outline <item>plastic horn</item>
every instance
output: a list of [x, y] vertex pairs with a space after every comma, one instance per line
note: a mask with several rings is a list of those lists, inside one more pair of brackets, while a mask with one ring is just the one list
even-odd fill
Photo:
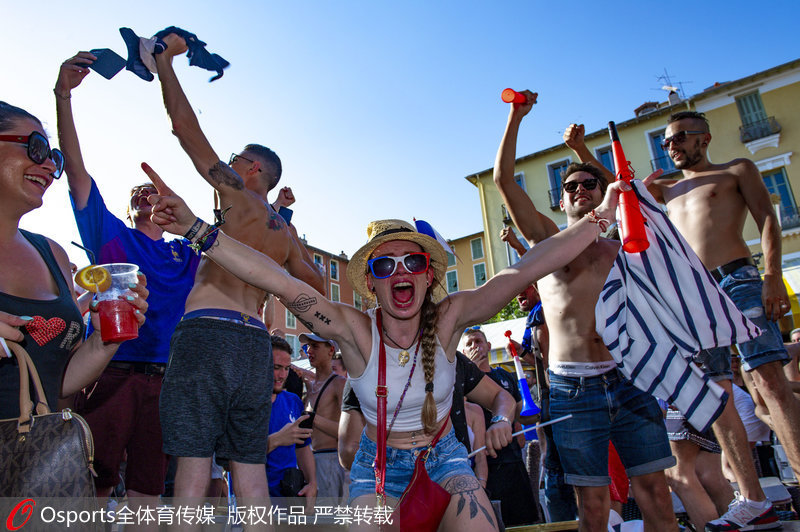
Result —
[[[559, 418], [545, 422], [539, 423], [535, 425], [529, 426], [519, 431], [512, 433], [512, 437], [515, 437], [521, 434], [526, 433], [535, 429], [539, 428], [553, 424], [563, 421], [572, 417], [572, 414], [568, 414]], [[484, 446], [479, 448], [468, 454], [469, 459], [470, 458], [476, 455], [488, 447]]]
[[511, 340], [511, 331], [507, 331], [503, 334], [509, 339], [509, 346], [515, 367], [519, 390], [523, 401], [523, 407], [519, 417], [527, 417], [535, 415], [541, 412], [540, 408], [536, 405], [532, 398], [525, 374], [522, 369], [522, 365], [513, 342]]
[[502, 101], [506, 103], [525, 103], [527, 100], [525, 94], [516, 91], [510, 88], [507, 88], [502, 91], [501, 96]]
[[[637, 196], [633, 190], [621, 192], [619, 197], [620, 231], [623, 250], [629, 253], [637, 253], [646, 250], [649, 246], [645, 230], [643, 217], [640, 210]], [[608, 128], [612, 144], [612, 152], [615, 166], [617, 170], [617, 180], [623, 180], [630, 184], [634, 177], [634, 172], [623, 151], [614, 121], [609, 121]]]

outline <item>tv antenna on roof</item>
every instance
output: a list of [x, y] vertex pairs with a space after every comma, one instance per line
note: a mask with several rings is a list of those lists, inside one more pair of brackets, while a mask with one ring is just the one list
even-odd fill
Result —
[[686, 99], [685, 91], [683, 87], [684, 83], [692, 83], [692, 81], [683, 82], [679, 81], [673, 83], [670, 75], [665, 67], [663, 75], [656, 76], [657, 80], [663, 84], [659, 89], [652, 89], [655, 90], [663, 90], [669, 92], [674, 92], [678, 94], [681, 99]]

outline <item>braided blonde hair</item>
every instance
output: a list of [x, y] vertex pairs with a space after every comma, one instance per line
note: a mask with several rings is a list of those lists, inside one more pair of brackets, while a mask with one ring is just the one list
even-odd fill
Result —
[[420, 323], [422, 331], [420, 340], [422, 351], [422, 365], [426, 387], [425, 397], [421, 414], [421, 418], [425, 432], [430, 433], [435, 432], [437, 419], [437, 410], [433, 392], [433, 384], [435, 369], [435, 362], [438, 314], [437, 307], [432, 298], [433, 287], [431, 285], [428, 290], [420, 311], [421, 315]]

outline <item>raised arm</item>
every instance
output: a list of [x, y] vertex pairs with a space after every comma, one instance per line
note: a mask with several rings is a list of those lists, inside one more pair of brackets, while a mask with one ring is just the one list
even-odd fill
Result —
[[732, 170], [737, 177], [739, 188], [748, 208], [758, 227], [761, 237], [761, 244], [765, 260], [764, 280], [762, 294], [762, 301], [767, 317], [772, 320], [777, 320], [788, 310], [789, 298], [782, 277], [781, 228], [774, 208], [763, 180], [755, 164], [747, 159], [739, 159], [733, 163]]
[[91, 64], [96, 58], [92, 53], [79, 51], [76, 55], [62, 63], [54, 90], [56, 103], [57, 125], [59, 145], [65, 156], [65, 170], [68, 180], [69, 189], [77, 209], [81, 210], [86, 207], [91, 188], [91, 177], [85, 167], [74, 121], [71, 103], [71, 93], [91, 71], [86, 67], [77, 64]]
[[536, 102], [537, 94], [526, 90], [522, 92], [528, 97], [527, 102], [521, 104], [511, 103], [507, 125], [498, 150], [494, 170], [494, 181], [515, 225], [525, 239], [532, 245], [558, 232], [558, 227], [552, 220], [537, 211], [531, 199], [517, 183], [514, 178], [517, 139], [520, 125], [523, 118], [531, 109]]
[[[218, 231], [218, 235], [211, 248], [205, 251], [206, 255], [238, 278], [254, 286], [279, 297], [286, 308], [311, 330], [323, 337], [336, 340], [342, 347], [348, 372], [358, 375], [363, 368], [364, 359], [355, 340], [356, 331], [366, 333], [361, 344], [366, 345], [369, 341], [368, 318], [359, 311], [348, 305], [329, 301], [310, 285], [292, 276], [279, 264], [269, 257]], [[149, 196], [148, 200], [153, 206], [152, 220], [166, 231], [178, 235], [186, 235], [197, 221], [196, 231], [191, 240], [196, 241], [207, 232], [210, 226], [196, 217], [181, 198], [175, 195], [157, 174], [148, 165], [142, 164], [143, 168], [158, 190], [158, 194]]]
[[225, 194], [244, 191], [244, 183], [241, 177], [218, 157], [203, 132], [189, 101], [185, 94], [175, 73], [172, 63], [174, 56], [184, 53], [187, 49], [185, 41], [176, 35], [172, 34], [163, 37], [168, 49], [155, 56], [164, 103], [171, 122], [173, 133], [179, 140], [182, 147], [192, 161], [199, 174], [220, 193]]
[[[442, 306], [444, 313], [440, 318], [442, 325], [442, 337], [446, 337], [452, 342], [448, 345], [456, 345], [465, 327], [483, 322], [493, 316], [513, 298], [530, 284], [571, 262], [614, 221], [620, 191], [631, 189], [623, 180], [609, 185], [603, 203], [594, 210], [595, 215], [589, 214], [566, 229], [536, 244], [515, 264], [500, 271], [479, 288], [453, 293], [442, 302], [449, 302], [450, 307]], [[645, 185], [652, 175], [643, 181]]]
[[321, 295], [327, 295], [327, 285], [325, 272], [314, 263], [312, 257], [298, 236], [295, 226], [290, 223], [287, 228], [292, 237], [292, 242], [286, 264], [286, 268], [294, 277], [304, 281], [317, 290]]
[[591, 164], [600, 170], [606, 178], [609, 183], [614, 181], [616, 177], [612, 171], [600, 163], [588, 148], [585, 143], [585, 128], [583, 124], [570, 124], [564, 132], [563, 139], [565, 143], [575, 154], [578, 159], [583, 163], [587, 163]]

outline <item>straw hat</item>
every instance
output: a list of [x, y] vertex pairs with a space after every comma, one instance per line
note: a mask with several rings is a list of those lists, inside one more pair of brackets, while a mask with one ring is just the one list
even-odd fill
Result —
[[375, 249], [383, 243], [396, 240], [405, 240], [413, 242], [419, 245], [423, 251], [429, 253], [431, 266], [435, 274], [435, 282], [443, 279], [447, 266], [447, 256], [445, 250], [439, 242], [430, 236], [417, 232], [413, 225], [402, 220], [390, 219], [370, 222], [367, 228], [368, 242], [354, 254], [348, 265], [347, 276], [354, 290], [364, 298], [371, 301], [375, 299], [374, 295], [368, 288], [366, 280], [368, 269], [367, 262]]

